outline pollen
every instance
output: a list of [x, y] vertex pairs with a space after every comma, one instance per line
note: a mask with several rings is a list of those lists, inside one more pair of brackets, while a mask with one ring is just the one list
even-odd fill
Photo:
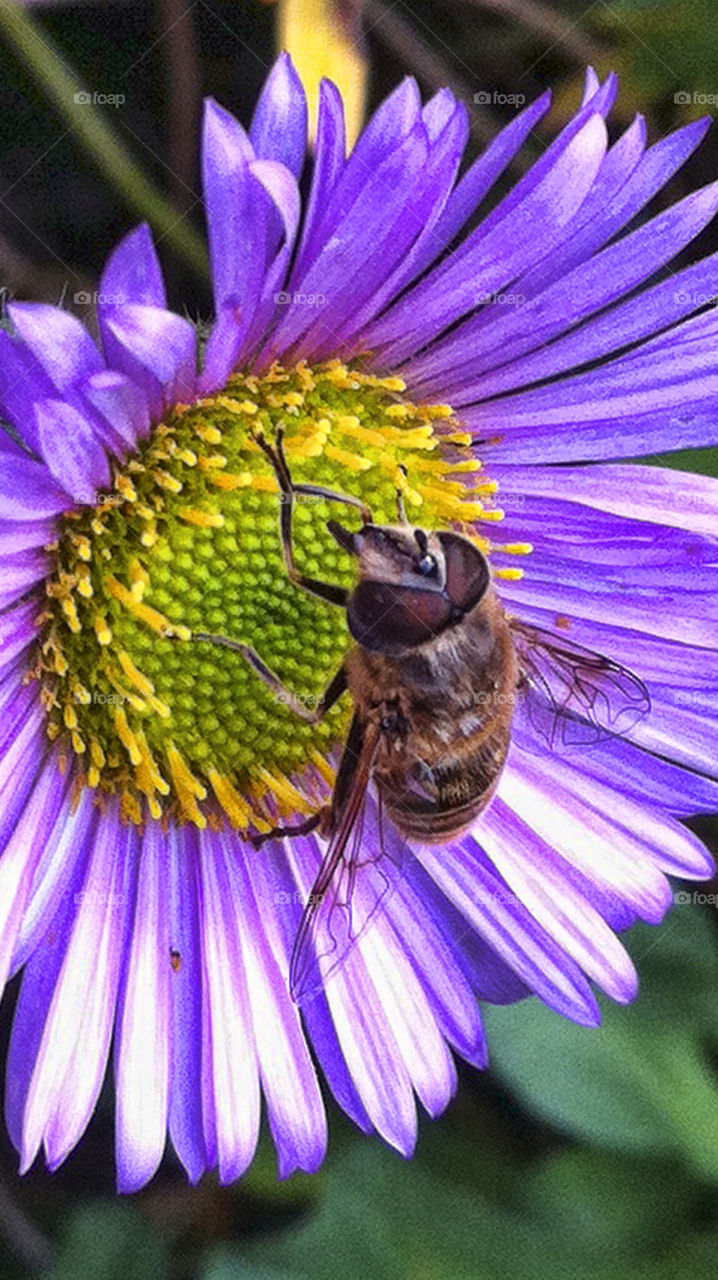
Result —
[[[317, 366], [273, 367], [263, 376], [234, 374], [221, 394], [178, 407], [143, 441], [141, 457], [130, 458], [99, 505], [66, 515], [51, 551], [56, 565], [46, 584], [47, 603], [38, 620], [38, 646], [27, 679], [39, 679], [48, 735], [76, 774], [77, 786], [118, 797], [124, 822], [176, 821], [197, 827], [265, 833], [286, 816], [313, 813], [334, 783], [334, 753], [344, 739], [352, 711], [344, 697], [318, 725], [296, 717], [292, 705], [315, 705], [352, 644], [343, 612], [295, 587], [287, 578], [280, 536], [281, 497], [274, 472], [257, 441], [274, 441], [281, 426], [291, 478], [298, 487], [293, 521], [295, 559], [301, 570], [315, 578], [350, 588], [356, 565], [327, 532], [327, 521], [342, 510], [321, 491], [344, 494], [365, 504], [379, 523], [396, 523], [400, 493], [409, 519], [429, 529], [456, 528], [474, 538], [488, 554], [526, 556], [528, 543], [491, 544], [483, 522], [501, 520], [494, 482], [469, 449], [470, 438], [447, 406], [412, 403], [401, 377], [379, 378], [335, 360]], [[201, 640], [208, 633], [248, 644], [279, 679], [287, 697], [278, 697], [239, 653]], [[352, 528], [361, 516], [349, 505], [340, 518]], [[522, 570], [500, 564], [496, 575], [516, 579]]]

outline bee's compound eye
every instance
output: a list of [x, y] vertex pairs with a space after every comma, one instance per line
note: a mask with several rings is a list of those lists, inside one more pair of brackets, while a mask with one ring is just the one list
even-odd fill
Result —
[[424, 576], [430, 575], [436, 572], [437, 564], [435, 557], [430, 554], [425, 554], [418, 563], [419, 572]]

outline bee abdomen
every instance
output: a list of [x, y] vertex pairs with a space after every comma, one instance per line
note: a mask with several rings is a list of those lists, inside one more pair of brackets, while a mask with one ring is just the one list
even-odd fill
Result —
[[506, 734], [467, 757], [459, 757], [435, 766], [423, 778], [421, 792], [407, 787], [399, 791], [382, 788], [389, 817], [405, 837], [436, 843], [455, 837], [470, 826], [486, 806], [496, 790], [508, 749], [509, 740]]

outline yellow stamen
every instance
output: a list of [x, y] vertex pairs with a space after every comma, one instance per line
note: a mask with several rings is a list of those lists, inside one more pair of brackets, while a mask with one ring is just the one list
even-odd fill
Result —
[[230, 492], [252, 486], [254, 477], [251, 472], [243, 472], [235, 474], [222, 472], [210, 476], [211, 483], [221, 490]]
[[194, 433], [207, 444], [215, 445], [221, 443], [222, 439], [222, 433], [215, 427], [208, 424], [196, 423], [194, 426]]
[[112, 640], [112, 632], [106, 620], [103, 616], [98, 614], [93, 618], [93, 624], [98, 643], [103, 646], [108, 646]]
[[326, 759], [320, 752], [315, 750], [312, 753], [311, 759], [320, 774], [329, 787], [333, 787], [335, 779], [335, 771]]
[[76, 634], [82, 630], [77, 613], [75, 604], [71, 597], [67, 596], [61, 600], [61, 607], [70, 631]]
[[182, 482], [169, 473], [159, 468], [157, 468], [153, 473], [155, 480], [160, 487], [167, 491], [175, 494], [179, 494], [183, 488]]
[[218, 396], [215, 403], [229, 411], [230, 413], [244, 417], [249, 416], [254, 416], [258, 411], [258, 406], [253, 402], [247, 399], [240, 401], [230, 397], [222, 396]]
[[301, 812], [306, 813], [311, 813], [314, 807], [300, 791], [285, 777], [271, 771], [261, 765], [256, 771], [256, 775], [266, 786], [279, 802], [285, 813]]
[[223, 526], [225, 522], [224, 516], [219, 512], [208, 512], [190, 508], [185, 508], [177, 511], [177, 516], [187, 523], [196, 526], [204, 528], [219, 528]]
[[372, 460], [367, 457], [339, 448], [335, 445], [327, 444], [324, 451], [327, 457], [340, 464], [346, 467], [355, 473], [361, 473], [370, 469], [372, 465]]
[[248, 827], [252, 813], [249, 805], [238, 793], [229, 779], [213, 768], [208, 770], [208, 777], [217, 800], [228, 817], [233, 826], [244, 830]]
[[225, 468], [227, 464], [227, 458], [221, 454], [212, 454], [208, 455], [198, 455], [198, 464], [201, 470], [206, 471], [217, 470]]
[[142, 752], [135, 736], [129, 726], [126, 715], [122, 706], [114, 709], [113, 718], [118, 735], [129, 756], [131, 763], [136, 766], [142, 762]]
[[140, 693], [146, 696], [154, 694], [154, 686], [150, 680], [139, 671], [126, 651], [120, 650], [117, 655], [119, 661], [123, 671], [129, 680]]

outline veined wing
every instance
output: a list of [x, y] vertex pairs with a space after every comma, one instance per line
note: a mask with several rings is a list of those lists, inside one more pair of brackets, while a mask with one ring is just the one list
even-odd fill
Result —
[[311, 999], [340, 967], [383, 905], [401, 874], [400, 845], [389, 853], [384, 838], [381, 793], [377, 791], [377, 830], [365, 833], [367, 800], [381, 733], [378, 727], [362, 728], [356, 713], [336, 780], [335, 794], [340, 800], [327, 850], [303, 913], [295, 941], [290, 966], [289, 984], [292, 997], [299, 1004]]
[[514, 721], [518, 729], [521, 719], [554, 750], [590, 745], [608, 736], [624, 736], [650, 711], [650, 696], [644, 683], [631, 671], [606, 656], [576, 644], [564, 635], [511, 618], [510, 627], [517, 653], [521, 675], [517, 696], [521, 713]]

